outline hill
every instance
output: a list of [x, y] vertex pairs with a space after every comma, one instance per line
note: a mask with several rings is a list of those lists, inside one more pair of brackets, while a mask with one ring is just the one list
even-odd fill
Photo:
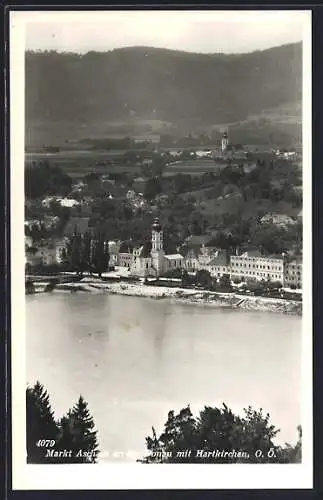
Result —
[[[59, 128], [67, 139], [87, 135], [82, 129], [93, 128], [92, 135], [106, 135], [112, 123], [126, 123], [135, 129], [139, 123], [145, 123], [147, 130], [154, 128], [155, 122], [162, 131], [173, 124], [189, 129], [245, 121], [250, 116], [263, 116], [264, 110], [279, 110], [279, 122], [283, 111], [288, 103], [297, 103], [301, 102], [302, 76], [302, 47], [300, 42], [246, 54], [225, 55], [221, 54], [196, 54], [170, 50], [141, 47], [118, 49], [107, 52], [89, 52], [83, 55], [71, 53], [41, 52], [26, 52], [26, 124], [32, 140], [32, 131], [41, 131]], [[277, 116], [276, 111], [268, 116]]]

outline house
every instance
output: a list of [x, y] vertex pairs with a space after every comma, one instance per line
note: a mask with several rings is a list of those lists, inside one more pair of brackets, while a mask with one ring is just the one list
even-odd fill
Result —
[[273, 224], [282, 227], [286, 227], [286, 226], [295, 224], [296, 222], [293, 218], [285, 214], [284, 214], [269, 213], [265, 215], [260, 219], [260, 223], [265, 224]]
[[256, 280], [267, 280], [278, 281], [283, 283], [284, 279], [284, 259], [282, 255], [266, 256], [261, 255], [261, 253], [257, 251], [248, 251], [240, 255], [231, 255], [230, 259], [231, 277], [233, 279], [237, 278], [243, 280], [253, 279]]
[[191, 247], [187, 253], [184, 260], [185, 265], [185, 269], [190, 272], [195, 272], [200, 269], [200, 263], [198, 257], [199, 253], [196, 249], [192, 248]]
[[215, 256], [210, 261], [206, 267], [209, 272], [210, 272], [211, 276], [218, 278], [222, 277], [225, 273], [230, 275], [231, 270], [230, 265], [230, 258], [227, 251], [221, 249], [217, 251]]
[[208, 150], [196, 150], [195, 153], [197, 158], [201, 158], [205, 157], [208, 158], [212, 158], [213, 152], [214, 151]]
[[57, 197], [55, 196], [46, 196], [41, 202], [42, 206], [45, 208], [49, 208], [52, 202], [57, 202]]
[[27, 247], [25, 250], [25, 265], [26, 269], [34, 267], [42, 264], [42, 258], [38, 250], [38, 248], [34, 247]]
[[48, 208], [50, 207], [51, 203], [55, 202], [59, 204], [63, 207], [71, 208], [77, 205], [79, 205], [79, 203], [76, 199], [70, 198], [62, 198], [55, 196], [48, 196], [43, 199], [41, 203], [43, 207]]
[[184, 268], [184, 258], [181, 254], [177, 253], [177, 254], [164, 255], [164, 262], [165, 272], [175, 269], [180, 269]]
[[201, 270], [202, 268], [206, 268], [209, 264], [211, 260], [215, 255], [215, 251], [217, 251], [212, 247], [206, 247], [203, 245], [200, 249], [198, 256], [198, 260], [200, 265]]
[[109, 264], [112, 266], [117, 266], [118, 264], [118, 257], [120, 249], [120, 242], [112, 241], [110, 241], [109, 244]]
[[25, 235], [25, 249], [32, 247], [33, 243], [33, 238], [31, 236]]
[[132, 256], [134, 246], [132, 242], [128, 242], [124, 241], [125, 242], [121, 242], [119, 249], [117, 261], [118, 266], [122, 267], [126, 267], [130, 268], [131, 263], [132, 265], [133, 256], [133, 254]]
[[63, 199], [59, 199], [58, 201], [62, 207], [71, 208], [80, 204], [80, 202], [75, 199], [71, 198], [61, 198]]
[[25, 263], [31, 267], [39, 265], [48, 266], [58, 264], [62, 262], [63, 249], [66, 248], [66, 239], [52, 239], [50, 240], [42, 240], [33, 246], [26, 248], [25, 255]]
[[284, 279], [283, 283], [285, 287], [291, 287], [302, 288], [302, 262], [301, 258], [291, 258], [287, 257], [285, 261], [284, 268]]

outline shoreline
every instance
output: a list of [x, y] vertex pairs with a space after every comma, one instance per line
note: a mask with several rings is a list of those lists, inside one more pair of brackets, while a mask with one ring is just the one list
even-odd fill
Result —
[[71, 281], [56, 284], [54, 288], [50, 290], [45, 289], [50, 284], [45, 280], [34, 284], [35, 290], [34, 294], [41, 293], [90, 293], [94, 294], [107, 293], [114, 295], [121, 295], [148, 298], [158, 300], [169, 299], [179, 303], [209, 305], [207, 306], [257, 311], [272, 312], [302, 316], [302, 302], [283, 299], [254, 296], [241, 295], [237, 293], [225, 293], [175, 287], [163, 287], [138, 283], [135, 284], [122, 282], [118, 283], [109, 283], [93, 277], [86, 277], [76, 282]]

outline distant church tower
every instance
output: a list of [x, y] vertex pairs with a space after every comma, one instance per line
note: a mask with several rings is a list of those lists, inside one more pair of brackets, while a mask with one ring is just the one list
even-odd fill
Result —
[[155, 218], [153, 222], [152, 229], [152, 249], [151, 251], [152, 265], [156, 272], [156, 275], [159, 276], [163, 273], [164, 261], [163, 238], [163, 232], [158, 218]]
[[224, 133], [221, 140], [221, 147], [222, 153], [226, 151], [228, 146], [229, 141], [228, 137], [228, 133], [226, 132], [224, 132]]

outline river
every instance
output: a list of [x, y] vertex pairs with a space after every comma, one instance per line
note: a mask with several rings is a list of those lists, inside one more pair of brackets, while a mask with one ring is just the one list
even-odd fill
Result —
[[215, 308], [199, 305], [178, 304], [168, 300], [159, 300], [103, 294], [69, 293], [26, 295], [27, 333], [27, 382], [33, 384], [38, 379], [49, 392], [53, 408], [57, 417], [62, 416], [76, 401], [80, 393], [87, 400], [97, 428], [102, 461], [110, 454], [127, 453], [132, 458], [137, 454], [139, 458], [145, 453], [145, 437], [151, 434], [152, 425], [160, 432], [170, 409], [178, 410], [189, 403], [194, 414], [206, 404], [220, 405], [224, 402], [235, 411], [239, 412], [249, 404], [270, 413], [272, 423], [281, 429], [280, 442], [289, 441], [294, 443], [297, 438], [297, 425], [300, 424], [301, 318], [280, 314]]

